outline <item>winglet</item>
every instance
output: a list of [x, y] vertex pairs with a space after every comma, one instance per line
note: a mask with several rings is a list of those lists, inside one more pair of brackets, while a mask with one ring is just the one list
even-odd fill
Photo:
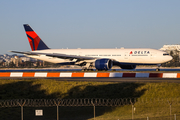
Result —
[[32, 50], [32, 51], [39, 50], [49, 49], [49, 48], [41, 39], [34, 31], [28, 24], [24, 24], [24, 28], [29, 42], [30, 46]]

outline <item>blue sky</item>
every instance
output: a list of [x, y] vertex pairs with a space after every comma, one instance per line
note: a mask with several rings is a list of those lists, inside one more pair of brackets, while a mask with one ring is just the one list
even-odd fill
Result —
[[116, 48], [124, 47], [127, 48], [152, 48], [159, 49], [165, 44], [180, 44], [180, 0], [50, 0], [33, 0], [29, 1], [21, 0], [0, 0], [0, 54], [11, 53], [7, 52], [11, 50], [24, 51], [29, 51], [30, 47], [24, 31], [23, 24], [29, 24], [46, 44], [51, 48]]

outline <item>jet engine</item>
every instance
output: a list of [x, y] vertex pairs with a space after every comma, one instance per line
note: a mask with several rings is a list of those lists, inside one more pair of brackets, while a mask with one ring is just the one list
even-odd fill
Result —
[[107, 70], [111, 69], [113, 65], [113, 61], [109, 59], [97, 59], [95, 62], [95, 68], [99, 70]]

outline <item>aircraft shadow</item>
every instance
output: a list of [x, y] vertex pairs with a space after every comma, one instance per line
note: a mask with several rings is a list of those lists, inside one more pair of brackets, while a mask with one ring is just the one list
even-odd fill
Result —
[[[64, 99], [85, 98], [105, 98], [109, 99], [124, 98], [132, 98], [136, 97], [137, 98], [144, 94], [146, 90], [144, 89], [140, 91], [135, 91], [137, 90], [135, 89], [145, 84], [139, 83], [118, 83], [103, 85], [98, 85], [94, 86], [92, 85], [88, 85], [84, 86], [84, 90], [82, 85], [76, 86], [69, 90], [65, 95], [60, 92], [53, 93], [51, 94], [47, 94], [46, 90], [42, 90], [41, 88], [41, 84], [33, 84], [33, 81], [18, 81], [20, 82], [16, 82], [0, 85], [0, 100], [11, 99], [56, 99], [60, 96], [66, 96], [66, 97], [60, 99]], [[59, 118], [62, 120], [82, 120], [89, 119], [94, 117], [93, 110], [93, 106], [85, 107], [67, 107], [59, 106]], [[24, 119], [29, 120], [43, 120], [56, 119], [57, 114], [56, 109], [57, 111], [56, 107], [24, 107]], [[20, 107], [12, 107], [10, 108], [0, 108], [0, 119], [7, 120], [21, 119], [21, 111]], [[108, 112], [112, 112], [116, 107], [96, 107], [96, 117]], [[38, 117], [34, 115], [36, 109], [43, 109], [43, 113], [44, 113], [42, 117]]]

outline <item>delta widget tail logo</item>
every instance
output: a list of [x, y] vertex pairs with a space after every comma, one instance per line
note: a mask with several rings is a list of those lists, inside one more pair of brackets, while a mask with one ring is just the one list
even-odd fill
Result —
[[24, 28], [29, 42], [30, 46], [32, 50], [32, 51], [39, 50], [49, 49], [49, 48], [41, 39], [34, 31], [28, 24], [24, 24]]

